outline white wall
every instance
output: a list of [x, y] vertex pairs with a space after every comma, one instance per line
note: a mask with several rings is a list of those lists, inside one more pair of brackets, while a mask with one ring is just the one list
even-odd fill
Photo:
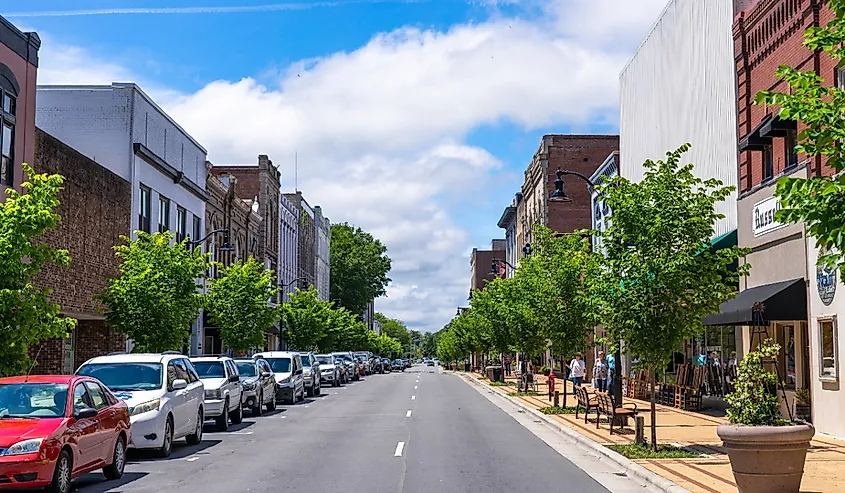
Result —
[[[694, 162], [696, 174], [703, 178], [718, 178], [727, 185], [737, 185], [736, 90], [732, 30], [733, 0], [672, 0], [633, 58], [620, 74], [621, 96], [620, 147], [623, 176], [634, 181], [642, 180], [643, 173], [642, 163], [648, 159], [662, 159], [667, 151], [674, 150], [688, 141], [693, 147], [684, 158], [684, 163]], [[736, 229], [736, 192], [716, 209], [727, 217], [717, 224], [715, 234], [720, 235]]]
[[[283, 194], [281, 194], [279, 212], [280, 222], [278, 272], [279, 282], [288, 284], [297, 278], [298, 246], [299, 209], [292, 204]], [[290, 293], [297, 287], [295, 286], [286, 287], [283, 296], [283, 301], [287, 301]]]

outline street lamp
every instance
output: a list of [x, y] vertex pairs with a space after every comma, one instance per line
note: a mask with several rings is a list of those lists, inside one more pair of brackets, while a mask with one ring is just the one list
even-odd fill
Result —
[[527, 243], [523, 246], [522, 250], [523, 256], [526, 257], [531, 255], [533, 251], [532, 248], [531, 243]]
[[282, 288], [284, 294], [288, 287], [300, 281], [304, 281], [306, 279], [303, 277], [294, 278], [291, 282], [287, 283], [282, 282], [278, 284], [278, 287]]
[[229, 231], [228, 229], [218, 229], [210, 232], [204, 237], [198, 240], [194, 241], [188, 241], [188, 245], [190, 245], [192, 249], [202, 244], [211, 237], [219, 234], [223, 234], [223, 243], [217, 251], [222, 252], [230, 252], [235, 250], [231, 246], [230, 242]]
[[[591, 189], [595, 190], [596, 184], [586, 176], [576, 171], [564, 170], [558, 168], [556, 172], [555, 189], [549, 196], [549, 201], [564, 202], [568, 202], [572, 199], [566, 195], [564, 188], [565, 184], [563, 179], [563, 175], [570, 175], [578, 177], [586, 183]], [[615, 403], [617, 407], [622, 405], [622, 381], [620, 376], [621, 364], [621, 352], [618, 347], [614, 353], [614, 368], [611, 386]]]

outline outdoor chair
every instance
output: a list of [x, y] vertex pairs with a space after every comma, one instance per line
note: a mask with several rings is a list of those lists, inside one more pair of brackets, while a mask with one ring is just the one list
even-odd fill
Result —
[[585, 425], [588, 421], [588, 416], [591, 411], [595, 412], [598, 421], [601, 418], [598, 410], [598, 404], [597, 397], [589, 392], [585, 387], [581, 386], [576, 388], [576, 398], [577, 402], [576, 407], [576, 419], [578, 419], [579, 410], [584, 409], [584, 419]]
[[[636, 416], [638, 412], [636, 404], [632, 403], [623, 403], [621, 407], [615, 407], [612, 397], [609, 394], [599, 393], [596, 397], [598, 407], [597, 411], [598, 415], [596, 424], [596, 428], [599, 428], [601, 414], [606, 416], [609, 422], [610, 434], [613, 434], [614, 423], [617, 417], [620, 417], [620, 427], [624, 427], [625, 419], [631, 417]], [[633, 406], [633, 408], [628, 408], [624, 406]]]

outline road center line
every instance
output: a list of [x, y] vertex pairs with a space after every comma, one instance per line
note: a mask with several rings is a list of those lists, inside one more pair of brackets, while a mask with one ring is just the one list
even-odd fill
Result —
[[418, 389], [418, 386], [415, 385], [414, 389], [416, 389], [414, 390]]
[[412, 400], [415, 400], [416, 398], [415, 394], [414, 396], [411, 397]]
[[401, 457], [404, 448], [405, 442], [398, 442], [398, 443], [394, 453], [394, 457]]
[[412, 410], [408, 410], [406, 414], [406, 417], [410, 418], [412, 413]]

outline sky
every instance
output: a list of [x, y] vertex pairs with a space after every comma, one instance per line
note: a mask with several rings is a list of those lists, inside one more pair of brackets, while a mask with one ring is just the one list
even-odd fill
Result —
[[42, 40], [38, 78], [39, 84], [104, 84], [135, 81], [209, 152], [208, 160], [220, 164], [257, 162], [257, 155], [266, 153], [281, 170], [283, 191], [301, 190], [311, 205], [320, 205], [333, 223], [348, 222], [366, 230], [386, 244], [393, 265], [386, 297], [376, 300], [376, 309], [416, 330], [437, 331], [455, 315], [456, 307], [468, 304], [471, 249], [488, 249], [493, 238], [505, 238], [496, 223], [522, 184], [523, 174], [546, 133], [618, 133], [618, 76], [666, 5], [666, 0], [327, 0], [284, 3], [249, 0], [29, 0], [1, 13], [21, 29], [37, 31]]

